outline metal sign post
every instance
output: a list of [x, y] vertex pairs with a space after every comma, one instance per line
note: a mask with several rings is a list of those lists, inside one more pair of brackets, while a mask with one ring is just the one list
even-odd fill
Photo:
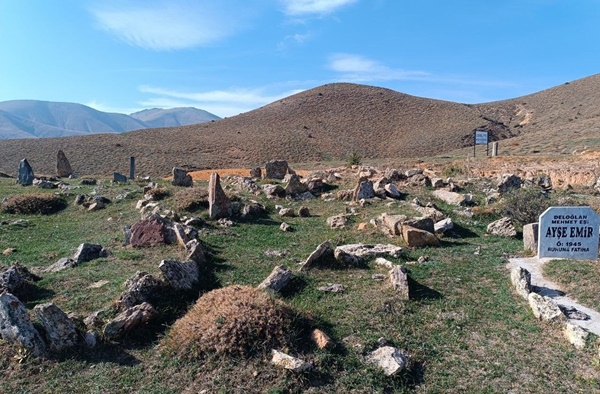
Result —
[[488, 135], [488, 131], [483, 131], [478, 130], [474, 131], [474, 158], [476, 155], [476, 145], [486, 145], [486, 156], [490, 155], [489, 154]]

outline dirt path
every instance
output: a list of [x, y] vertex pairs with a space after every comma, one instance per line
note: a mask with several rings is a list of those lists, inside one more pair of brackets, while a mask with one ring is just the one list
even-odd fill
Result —
[[536, 286], [540, 289], [539, 294], [550, 297], [558, 304], [569, 307], [572, 307], [590, 316], [589, 320], [579, 320], [569, 319], [570, 322], [578, 325], [586, 329], [590, 332], [600, 336], [600, 312], [593, 310], [580, 304], [575, 300], [563, 294], [559, 285], [543, 277], [542, 273], [543, 265], [552, 259], [538, 259], [536, 256], [531, 258], [510, 258], [507, 267], [510, 269], [514, 267], [519, 266], [529, 271], [531, 275], [531, 282], [532, 286]]

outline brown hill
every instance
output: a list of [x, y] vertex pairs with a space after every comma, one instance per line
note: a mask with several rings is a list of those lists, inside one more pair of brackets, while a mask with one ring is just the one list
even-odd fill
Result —
[[534, 94], [510, 100], [484, 104], [468, 105], [416, 97], [377, 87], [343, 83], [324, 85], [286, 98], [252, 111], [218, 121], [192, 126], [135, 131], [123, 134], [98, 135], [36, 140], [8, 140], [0, 142], [0, 171], [15, 173], [19, 159], [26, 157], [37, 173], [54, 173], [56, 151], [63, 149], [75, 170], [82, 174], [110, 174], [113, 170], [127, 173], [130, 156], [135, 156], [139, 174], [166, 175], [174, 165], [197, 169], [249, 166], [260, 164], [275, 158], [296, 162], [344, 159], [353, 151], [364, 157], [397, 159], [426, 157], [444, 153], [472, 144], [473, 129], [489, 130], [494, 140], [510, 138], [517, 142], [510, 153], [526, 153], [539, 145], [541, 149], [556, 149], [558, 141], [574, 142], [593, 142], [592, 130], [596, 135], [600, 126], [600, 74]]

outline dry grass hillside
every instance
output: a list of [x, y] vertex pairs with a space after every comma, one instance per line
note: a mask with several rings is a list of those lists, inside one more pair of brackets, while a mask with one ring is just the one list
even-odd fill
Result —
[[104, 175], [116, 171], [128, 174], [129, 156], [135, 156], [139, 175], [168, 175], [173, 165], [196, 169], [246, 167], [261, 164], [271, 159], [285, 159], [291, 162], [305, 162], [343, 160], [353, 151], [364, 158], [396, 160], [427, 157], [449, 153], [471, 145], [473, 129], [490, 130], [493, 140], [505, 140], [500, 147], [503, 155], [517, 155], [571, 153], [573, 149], [584, 149], [600, 145], [600, 74], [589, 77], [516, 99], [484, 104], [468, 105], [416, 97], [377, 87], [343, 83], [325, 85], [291, 96], [255, 110], [211, 123], [182, 127], [144, 130], [115, 135], [98, 135], [36, 140], [5, 140], [0, 145], [0, 171], [15, 174], [19, 159], [27, 157], [37, 174], [50, 174], [54, 173], [56, 152], [63, 149], [75, 170], [81, 174]]

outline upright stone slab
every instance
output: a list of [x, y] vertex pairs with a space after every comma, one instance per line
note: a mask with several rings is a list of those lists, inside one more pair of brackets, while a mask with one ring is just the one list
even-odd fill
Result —
[[22, 159], [19, 163], [18, 172], [18, 176], [17, 181], [20, 185], [24, 186], [28, 186], [33, 184], [34, 176], [33, 170], [29, 163], [28, 163], [27, 159]]
[[173, 177], [173, 179], [171, 183], [172, 185], [177, 186], [189, 187], [193, 186], [193, 181], [192, 177], [188, 174], [186, 170], [182, 169], [183, 168], [174, 167], [172, 171]]
[[209, 214], [212, 219], [226, 218], [232, 216], [232, 211], [231, 202], [224, 192], [220, 184], [220, 178], [217, 172], [213, 172], [210, 177], [208, 189], [209, 195], [208, 199], [209, 201]]
[[127, 183], [128, 181], [127, 177], [117, 172], [114, 172], [113, 175], [113, 182], [116, 183]]
[[287, 161], [283, 160], [273, 160], [265, 163], [265, 178], [270, 179], [283, 179], [288, 172], [289, 167]]
[[598, 256], [599, 228], [599, 216], [593, 209], [587, 206], [565, 206], [563, 207], [549, 207], [540, 217], [538, 239], [538, 258], [549, 257], [585, 260], [597, 260]]
[[73, 171], [69, 161], [68, 160], [66, 156], [62, 150], [59, 150], [57, 154], [57, 172], [56, 172], [58, 177], [68, 177], [73, 174]]

